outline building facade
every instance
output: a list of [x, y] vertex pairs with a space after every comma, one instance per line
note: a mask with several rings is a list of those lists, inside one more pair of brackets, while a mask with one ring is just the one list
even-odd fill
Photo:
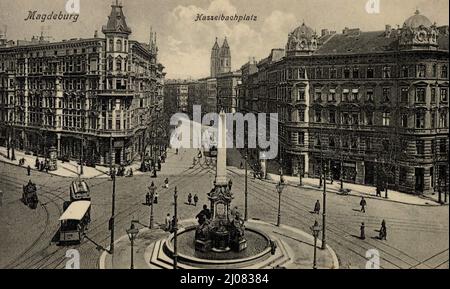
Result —
[[285, 49], [273, 49], [271, 55], [256, 64], [256, 73], [252, 63], [242, 66], [243, 82], [239, 89], [240, 109], [246, 112], [277, 112], [279, 116], [279, 161], [287, 173], [295, 175], [300, 171], [312, 177], [319, 177], [324, 170], [333, 178], [355, 183], [387, 187], [409, 193], [424, 194], [448, 188], [448, 26], [438, 27], [417, 11], [400, 28], [394, 29], [387, 24], [383, 31], [364, 32], [359, 29], [346, 29], [340, 34], [323, 29], [321, 35], [317, 35], [313, 29], [303, 24], [290, 33]]
[[192, 81], [184, 80], [166, 80], [164, 87], [164, 107], [167, 114], [172, 115], [179, 112], [184, 113], [188, 113], [189, 109], [189, 85]]
[[226, 113], [235, 113], [238, 108], [238, 87], [241, 83], [241, 71], [234, 72], [224, 73], [217, 76], [217, 107], [218, 111], [222, 110]]
[[0, 120], [2, 145], [13, 146], [24, 151], [46, 156], [50, 147], [55, 147], [60, 158], [79, 159], [82, 151], [85, 159], [100, 164], [127, 164], [143, 153], [145, 134], [155, 112], [161, 102], [164, 68], [157, 60], [156, 36], [150, 32], [150, 43], [143, 43], [130, 39], [131, 32], [120, 4], [113, 4], [107, 23], [102, 29], [104, 37], [99, 37], [97, 31], [91, 39], [75, 39], [52, 42], [36, 40], [0, 46]]

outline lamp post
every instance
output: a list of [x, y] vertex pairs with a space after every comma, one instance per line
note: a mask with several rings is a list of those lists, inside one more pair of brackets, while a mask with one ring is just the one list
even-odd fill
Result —
[[328, 167], [325, 163], [325, 167], [322, 169], [324, 172], [324, 180], [323, 185], [324, 183], [323, 190], [323, 203], [322, 218], [323, 216], [322, 225], [322, 245], [321, 249], [324, 250], [326, 249], [326, 176], [328, 171]]
[[312, 232], [313, 232], [314, 242], [314, 247], [313, 264], [313, 269], [317, 269], [317, 240], [321, 229], [319, 225], [317, 219], [314, 224], [311, 228]]
[[177, 269], [177, 260], [178, 256], [177, 251], [177, 235], [178, 227], [177, 208], [177, 196], [178, 198], [177, 191], [177, 187], [175, 187], [174, 196], [174, 224], [173, 228], [174, 232], [174, 252], [173, 257], [174, 261], [173, 265], [173, 269]]
[[111, 168], [110, 174], [111, 174], [112, 179], [113, 183], [112, 194], [112, 214], [109, 223], [109, 228], [111, 232], [110, 241], [110, 254], [113, 254], [114, 250], [114, 228], [115, 208], [115, 198], [116, 178], [116, 173], [114, 168]]
[[281, 181], [276, 185], [276, 189], [279, 197], [278, 200], [278, 207], [277, 224], [275, 225], [280, 226], [281, 224], [281, 195], [284, 188], [284, 186]]
[[244, 220], [247, 221], [248, 219], [248, 184], [247, 186], [248, 178], [248, 163], [247, 165], [248, 159], [248, 149], [246, 149], [245, 160], [245, 189], [244, 193], [245, 199]]
[[156, 188], [153, 182], [149, 188], [150, 198], [150, 215], [149, 228], [152, 229], [153, 229], [153, 225], [154, 219], [153, 212], [154, 196]]
[[298, 166], [299, 182], [299, 187], [302, 187], [303, 185], [302, 181], [303, 167], [302, 161], [300, 157], [298, 159]]
[[131, 264], [130, 269], [134, 269], [134, 240], [135, 240], [138, 233], [139, 233], [139, 229], [135, 228], [135, 226], [133, 222], [132, 221], [130, 228], [126, 230], [128, 236], [131, 242]]

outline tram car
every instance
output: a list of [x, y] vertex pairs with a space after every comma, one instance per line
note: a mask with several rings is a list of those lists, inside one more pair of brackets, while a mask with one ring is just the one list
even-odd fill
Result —
[[37, 207], [38, 201], [37, 192], [37, 188], [35, 184], [30, 180], [27, 185], [24, 185], [23, 187], [23, 191], [22, 200], [25, 205], [32, 209], [36, 209]]
[[88, 184], [83, 180], [77, 179], [72, 182], [70, 186], [70, 202], [78, 201], [83, 200], [90, 201], [91, 199], [90, 194], [90, 190]]
[[82, 200], [72, 202], [66, 209], [59, 219], [60, 223], [59, 236], [59, 240], [58, 244], [61, 245], [79, 244], [83, 239], [87, 230], [91, 220], [90, 216], [91, 212], [91, 202], [89, 201]]

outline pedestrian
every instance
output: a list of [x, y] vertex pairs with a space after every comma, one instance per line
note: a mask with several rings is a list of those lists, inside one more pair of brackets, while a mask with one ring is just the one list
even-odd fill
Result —
[[49, 164], [47, 164], [49, 163], [45, 164], [45, 170], [47, 174], [49, 171]]
[[380, 230], [379, 235], [379, 239], [382, 240], [387, 240], [387, 232], [386, 223], [384, 219], [382, 221]]
[[37, 156], [35, 163], [35, 168], [38, 169], [39, 169], [40, 162], [38, 157]]
[[240, 169], [243, 169], [244, 167], [242, 160], [240, 164]]
[[199, 199], [196, 193], [194, 196], [194, 206], [198, 206], [197, 205]]
[[320, 207], [320, 202], [321, 201], [317, 200], [314, 207], [314, 212], [315, 214], [319, 214], [320, 213], [321, 205]]
[[168, 213], [165, 219], [165, 230], [167, 231], [171, 231], [171, 218], [170, 213]]
[[29, 164], [27, 167], [27, 175], [30, 176], [31, 174], [31, 168]]
[[192, 195], [190, 192], [188, 195], [188, 204], [191, 205], [192, 203]]
[[378, 185], [376, 188], [376, 195], [377, 197], [381, 197], [381, 189]]
[[360, 202], [361, 210], [359, 210], [363, 213], [367, 212], [365, 210], [366, 205], [367, 207], [367, 203], [364, 197], [363, 196]]
[[170, 232], [174, 232], [176, 225], [176, 219], [174, 215], [172, 218], [171, 224], [171, 228]]
[[178, 147], [176, 150], [176, 155], [178, 155], [179, 151]]
[[361, 240], [365, 240], [365, 226], [364, 222], [362, 222], [360, 228], [360, 238]]
[[148, 191], [146, 194], [146, 200], [145, 204], [148, 205], [152, 204], [151, 203], [150, 197], [150, 193]]
[[228, 183], [228, 187], [230, 191], [231, 190], [233, 183], [231, 179], [230, 179]]
[[159, 195], [158, 192], [155, 192], [154, 195], [153, 203], [156, 204], [158, 204], [158, 199]]
[[165, 182], [165, 183], [164, 187], [167, 188], [169, 187], [169, 181], [167, 177], [164, 182]]

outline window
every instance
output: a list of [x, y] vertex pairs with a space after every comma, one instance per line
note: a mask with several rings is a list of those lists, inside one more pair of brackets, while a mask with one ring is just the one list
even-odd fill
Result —
[[113, 39], [110, 39], [109, 42], [109, 49], [111, 52], [114, 51], [114, 43]]
[[431, 114], [431, 118], [430, 122], [431, 122], [430, 124], [432, 129], [434, 129], [436, 125], [436, 112], [433, 111]]
[[304, 122], [305, 120], [305, 112], [304, 110], [300, 110], [298, 111], [299, 115], [299, 120], [300, 122]]
[[320, 91], [316, 91], [315, 94], [315, 98], [316, 102], [321, 102], [322, 100], [322, 92]]
[[321, 118], [321, 110], [316, 110], [315, 113], [315, 120], [316, 122], [320, 122], [322, 121]]
[[333, 79], [337, 78], [337, 72], [336, 68], [330, 68], [330, 78]]
[[402, 66], [401, 72], [401, 76], [404, 78], [408, 78], [409, 76], [409, 70], [407, 66]]
[[335, 102], [336, 100], [336, 94], [334, 89], [330, 90], [330, 92], [328, 96], [328, 101], [331, 102]]
[[367, 78], [374, 78], [374, 72], [373, 68], [369, 68], [371, 67], [367, 68]]
[[350, 79], [350, 69], [348, 68], [344, 68], [344, 78], [348, 79], [349, 77]]
[[416, 128], [422, 129], [425, 128], [425, 113], [421, 112], [417, 112], [419, 113], [416, 113]]
[[417, 77], [421, 77], [422, 78], [426, 76], [426, 66], [422, 64], [421, 64], [417, 66]]
[[447, 153], [447, 140], [445, 139], [441, 139], [440, 142], [440, 153]]
[[359, 123], [359, 115], [357, 114], [352, 114], [352, 124], [358, 125]]
[[448, 76], [448, 69], [447, 65], [443, 65], [441, 69], [441, 78], [447, 78]]
[[369, 125], [373, 125], [373, 112], [366, 112], [366, 124]]
[[436, 147], [436, 142], [433, 138], [433, 140], [431, 140], [431, 152], [434, 156], [436, 149], [435, 149]]
[[351, 143], [351, 148], [353, 149], [357, 149], [358, 147], [358, 139], [356, 138], [352, 138]]
[[383, 112], [382, 121], [383, 126], [389, 126], [390, 124], [390, 112]]
[[297, 101], [304, 101], [305, 99], [305, 92], [304, 88], [299, 88], [298, 91], [297, 97]]
[[440, 121], [439, 126], [441, 128], [447, 128], [447, 111], [442, 111], [440, 112], [439, 123]]
[[435, 103], [436, 101], [436, 89], [435, 87], [431, 87], [431, 103]]
[[416, 91], [416, 102], [419, 103], [425, 103], [425, 88], [424, 88], [420, 87], [422, 88], [417, 88]]
[[322, 69], [320, 68], [316, 68], [316, 78], [320, 79], [321, 77], [322, 79]]
[[391, 89], [389, 88], [383, 88], [383, 102], [388, 102], [390, 101], [390, 97]]
[[448, 92], [447, 88], [440, 88], [440, 101], [442, 102], [446, 102], [444, 103], [448, 102]]
[[344, 89], [342, 95], [342, 102], [347, 102], [349, 99], [349, 91], [348, 89]]
[[320, 136], [316, 136], [318, 137], [315, 139], [315, 147], [317, 148], [321, 148], [321, 143]]
[[122, 52], [122, 42], [119, 38], [116, 42], [117, 45], [116, 50], [120, 52], [121, 50]]
[[401, 119], [401, 126], [405, 128], [409, 127], [408, 126], [408, 115], [406, 114], [402, 114]]
[[359, 69], [358, 68], [354, 68], [353, 70], [353, 74], [352, 78], [356, 79], [359, 78]]
[[121, 59], [117, 59], [116, 62], [116, 69], [117, 71], [121, 71], [122, 69], [122, 63]]
[[336, 122], [336, 114], [334, 110], [330, 110], [329, 113], [329, 123], [335, 124]]
[[374, 97], [373, 99], [374, 94], [373, 89], [368, 89], [366, 92], [366, 97], [367, 101], [372, 102], [374, 101]]
[[391, 67], [387, 66], [384, 66], [383, 69], [383, 78], [391, 78]]
[[417, 140], [416, 143], [416, 151], [418, 155], [423, 155], [425, 150], [425, 148], [424, 141], [422, 140]]
[[408, 88], [401, 88], [401, 102], [406, 103], [408, 102], [409, 95]]
[[432, 76], [433, 78], [437, 77], [437, 64], [433, 64], [432, 69]]
[[399, 170], [399, 183], [402, 184], [402, 185], [407, 183], [407, 167], [400, 167]]
[[348, 113], [343, 113], [342, 116], [342, 123], [345, 125], [349, 125], [350, 123], [350, 118]]
[[335, 148], [335, 141], [334, 137], [329, 137], [329, 147], [331, 148]]
[[305, 133], [303, 132], [299, 132], [298, 135], [298, 144], [303, 145], [304, 145], [305, 141]]

